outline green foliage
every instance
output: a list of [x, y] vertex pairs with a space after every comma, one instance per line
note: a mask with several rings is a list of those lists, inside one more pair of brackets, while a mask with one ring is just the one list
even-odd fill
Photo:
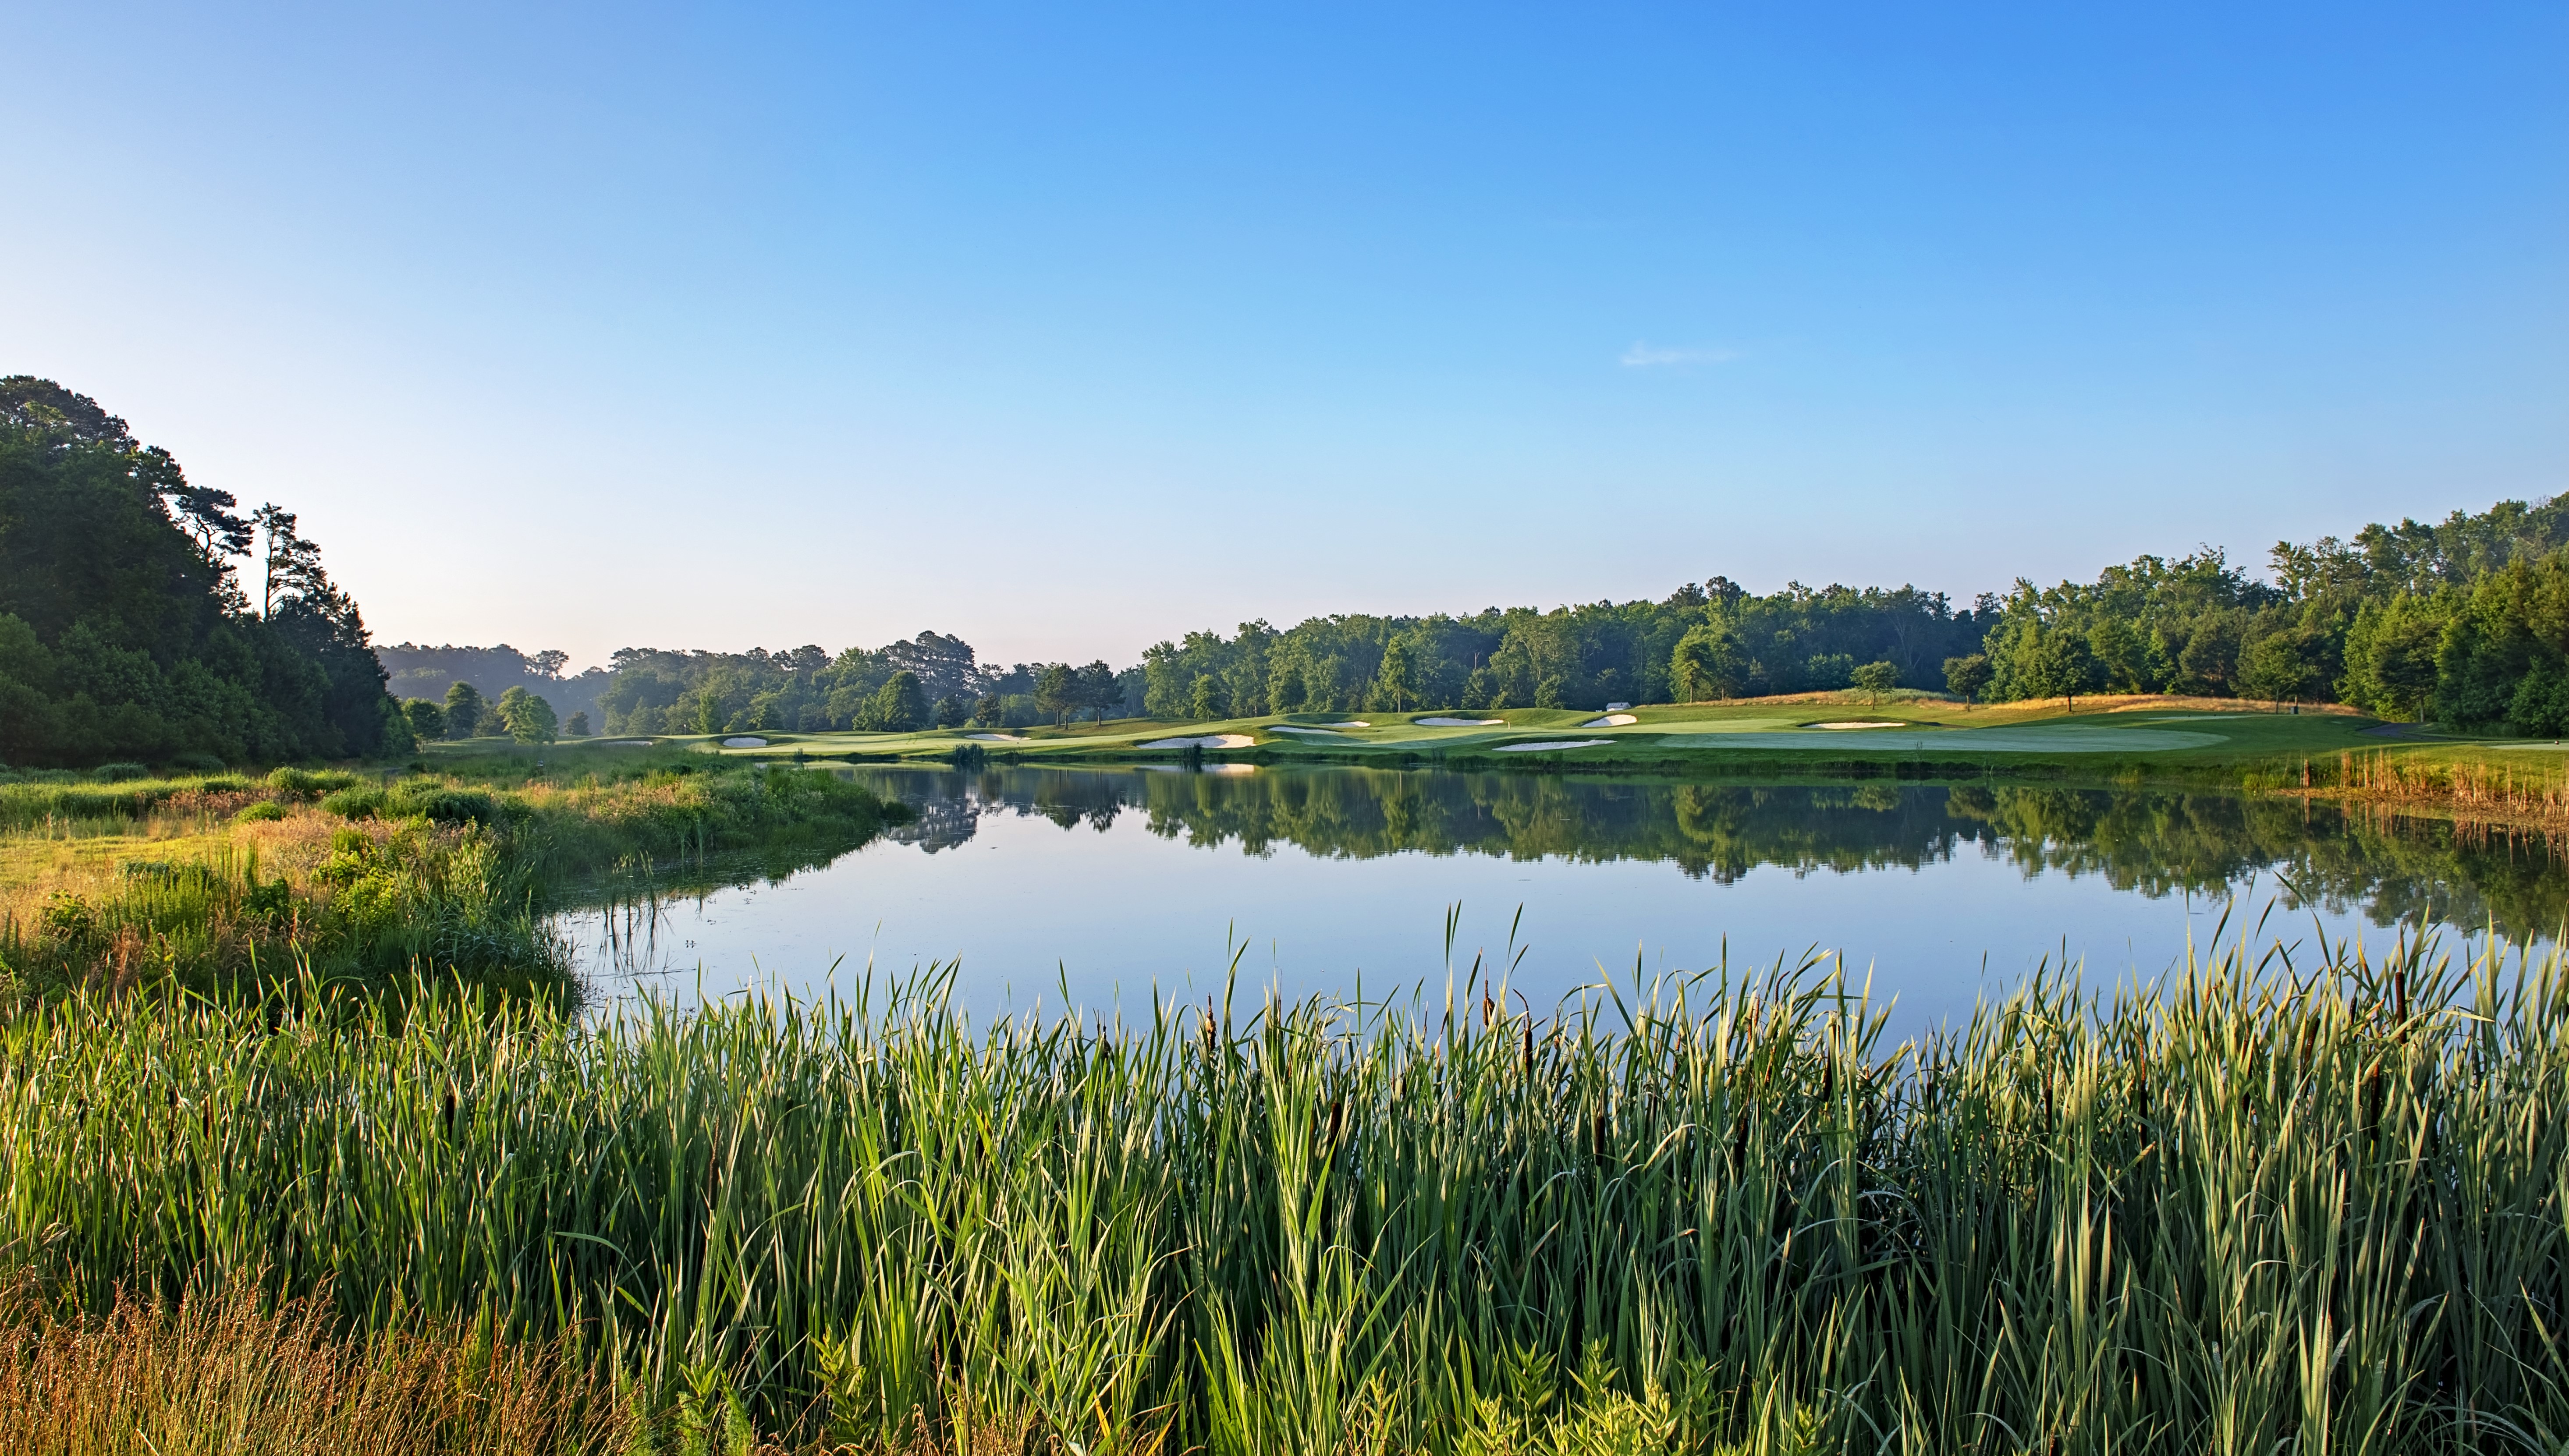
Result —
[[918, 674], [905, 670], [896, 673], [879, 687], [860, 715], [856, 726], [869, 731], [890, 732], [909, 732], [928, 726], [932, 719], [932, 712]]
[[1948, 690], [1968, 703], [1977, 701], [1981, 693], [1989, 687], [1994, 677], [1993, 665], [1985, 653], [1973, 653], [1945, 658], [1942, 666]]
[[563, 728], [563, 736], [574, 739], [592, 737], [588, 716], [585, 711], [578, 711], [571, 714]]
[[1891, 661], [1883, 660], [1856, 666], [1849, 674], [1850, 685], [1857, 690], [1867, 693], [1869, 701], [1878, 702], [1881, 694], [1898, 686], [1899, 670]]
[[[650, 1001], [604, 1014], [419, 989], [400, 1007], [294, 984], [263, 1008], [158, 995], [66, 999], [0, 1024], [0, 1240], [46, 1249], [74, 1297], [168, 1296], [240, 1278], [328, 1299], [353, 1330], [446, 1321], [607, 1362], [691, 1449], [731, 1449], [790, 1424], [863, 1448], [1081, 1450], [1812, 1453], [1856, 1449], [2162, 1453], [2476, 1449], [2569, 1429], [2554, 1313], [2569, 1302], [2569, 984], [2557, 955], [2452, 966], [2419, 949], [2261, 973], [2246, 947], [2108, 997], [2039, 977], [1952, 1032], [1893, 1047], [1862, 991], [1821, 973], [1676, 978], [1537, 1020], [1477, 983], [1404, 1007], [1317, 1001], [974, 1028], [950, 1002], [951, 970], [819, 1002], [755, 995], [685, 1009]], [[343, 874], [361, 884], [387, 851], [351, 830]], [[46, 934], [101, 934], [99, 908], [67, 905]]]
[[0, 962], [16, 974], [10, 993], [52, 994], [86, 983], [165, 984], [217, 993], [262, 987], [302, 966], [386, 989], [412, 970], [462, 974], [509, 990], [562, 993], [565, 953], [541, 925], [540, 912], [563, 885], [752, 851], [777, 874], [853, 848], [907, 812], [833, 776], [724, 765], [676, 776], [649, 764], [619, 766], [615, 783], [584, 773], [573, 786], [530, 782], [521, 763], [494, 774], [517, 787], [499, 791], [461, 778], [416, 776], [386, 788], [351, 774], [281, 769], [255, 784], [236, 778], [104, 784], [0, 785], [0, 828], [77, 821], [97, 829], [150, 835], [156, 816], [228, 816], [237, 824], [280, 823], [312, 799], [333, 826], [325, 862], [288, 878], [260, 864], [255, 839], [188, 864], [129, 863], [115, 896], [62, 905], [62, 914], [27, 925], [0, 918]]
[[230, 514], [233, 497], [190, 484], [167, 452], [142, 445], [92, 401], [45, 381], [19, 376], [0, 380], [0, 761], [62, 766], [114, 759], [167, 762], [184, 753], [236, 762], [375, 752], [382, 727], [383, 683], [355, 605], [327, 581], [315, 547], [297, 538], [290, 557], [280, 559], [264, 616], [250, 611], [232, 562], [252, 546], [251, 525]]
[[440, 703], [423, 698], [412, 698], [402, 703], [402, 709], [409, 722], [416, 740], [423, 742], [434, 742], [447, 736], [445, 711]]
[[1035, 704], [1060, 726], [1080, 707], [1079, 686], [1075, 670], [1066, 664], [1057, 663], [1044, 668], [1037, 679], [1034, 690]]
[[557, 736], [558, 720], [550, 704], [545, 699], [529, 692], [523, 687], [512, 687], [506, 691], [495, 706], [511, 737], [520, 743], [541, 744], [553, 742]]
[[443, 716], [447, 737], [460, 739], [476, 736], [483, 720], [490, 709], [480, 691], [469, 683], [458, 681], [450, 686], [445, 697]]

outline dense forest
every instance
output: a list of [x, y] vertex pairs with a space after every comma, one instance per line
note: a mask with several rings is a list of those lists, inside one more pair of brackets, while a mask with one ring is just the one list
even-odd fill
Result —
[[1448, 708], [1564, 707], [1729, 699], [1859, 687], [1924, 689], [1995, 702], [2112, 692], [2161, 692], [2270, 701], [2343, 701], [2380, 716], [2556, 737], [2569, 730], [2569, 497], [2274, 546], [2263, 580], [2212, 547], [2109, 567], [2094, 580], [1982, 594], [1966, 607], [1923, 589], [1790, 585], [1761, 596], [1719, 575], [1654, 599], [1419, 616], [1348, 614], [1190, 632], [1147, 649], [1140, 664], [982, 663], [969, 642], [930, 630], [883, 646], [706, 652], [632, 647], [572, 676], [560, 650], [372, 644], [355, 601], [332, 582], [292, 513], [189, 483], [178, 462], [85, 396], [23, 375], [0, 381], [0, 764], [258, 762], [400, 753], [424, 737], [997, 727], [1140, 715], [1170, 719]]
[[317, 546], [297, 535], [295, 515], [270, 505], [240, 517], [233, 495], [190, 483], [170, 453], [136, 442], [124, 421], [52, 382], [17, 375], [0, 380], [0, 764], [43, 766], [143, 760], [213, 765], [406, 751], [410, 730], [394, 706], [356, 603], [328, 579]]

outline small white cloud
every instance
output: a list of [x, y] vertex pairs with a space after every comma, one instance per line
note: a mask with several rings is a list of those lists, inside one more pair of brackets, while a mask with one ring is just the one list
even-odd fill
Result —
[[1712, 346], [1659, 346], [1637, 340], [1619, 359], [1624, 367], [1640, 368], [1719, 364], [1743, 358], [1743, 352], [1735, 348]]

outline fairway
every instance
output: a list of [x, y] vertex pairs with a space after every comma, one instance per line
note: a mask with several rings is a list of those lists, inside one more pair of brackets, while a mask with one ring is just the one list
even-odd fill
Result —
[[[2061, 753], [2158, 752], [2219, 746], [2229, 740], [2218, 734], [2186, 730], [2075, 725], [2055, 727], [2007, 727], [1894, 735], [1886, 730], [1867, 736], [1862, 745], [1869, 750], [1925, 753]], [[1783, 731], [1713, 732], [1666, 735], [1658, 740], [1663, 747], [1754, 750], [1845, 749], [1851, 740], [1845, 731]]]

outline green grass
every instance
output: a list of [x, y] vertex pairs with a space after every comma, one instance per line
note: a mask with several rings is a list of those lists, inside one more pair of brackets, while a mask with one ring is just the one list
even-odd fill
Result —
[[[707, 752], [756, 757], [939, 758], [975, 751], [1017, 762], [1177, 760], [1184, 751], [1148, 747], [1157, 740], [1220, 734], [1248, 735], [1252, 745], [1203, 751], [1206, 759], [1255, 763], [1383, 762], [1525, 772], [1630, 771], [1706, 775], [1906, 771], [1927, 776], [1999, 774], [2110, 777], [2126, 774], [2237, 780], [2256, 771], [2277, 779], [2290, 764], [2396, 746], [2364, 732], [2373, 721], [2342, 712], [2307, 711], [2297, 716], [2230, 701], [2082, 699], [2074, 713], [2052, 702], [1974, 708], [1917, 694], [1896, 694], [1869, 705], [1859, 693], [1814, 698], [1636, 708], [1632, 724], [1589, 728], [1597, 712], [1541, 709], [1448, 710], [1455, 716], [1504, 720], [1491, 727], [1429, 727], [1412, 721], [1436, 711], [1299, 714], [1195, 722], [1128, 720], [1015, 730], [1022, 742], [978, 742], [964, 729], [904, 734], [774, 733], [764, 748], [722, 749], [717, 738], [663, 740]], [[1539, 752], [1505, 751], [1510, 744], [1594, 740], [1594, 746]], [[1849, 720], [1900, 722], [1898, 729], [1826, 730], [1814, 724]], [[1288, 732], [1349, 719], [1369, 725], [1322, 734]]]
[[1130, 1022], [967, 1023], [934, 978], [816, 1004], [749, 995], [687, 1014], [653, 1005], [585, 1024], [550, 1007], [423, 994], [397, 1023], [374, 1000], [309, 993], [288, 1018], [175, 998], [62, 1001], [0, 1025], [0, 1239], [91, 1309], [254, 1280], [284, 1295], [319, 1291], [353, 1332], [465, 1328], [597, 1362], [682, 1449], [747, 1450], [753, 1429], [871, 1449], [972, 1448], [1182, 1452], [1808, 1451], [2252, 1453], [2561, 1449], [2569, 1417], [2569, 991], [2558, 958], [2452, 967], [2413, 949], [2386, 963], [2257, 964], [2239, 943], [2169, 983], [2100, 1000], [2039, 980], [1933, 1040], [1886, 1045], [1882, 1007], [1808, 972], [1684, 979], [1536, 1021], [1473, 981], [1419, 1004], [1163, 1007]]
[[84, 983], [122, 990], [165, 984], [204, 993], [262, 993], [304, 971], [398, 989], [415, 973], [454, 974], [519, 992], [556, 994], [569, 989], [566, 951], [543, 928], [543, 912], [572, 893], [633, 881], [664, 890], [825, 863], [907, 813], [849, 782], [678, 752], [615, 756], [476, 751], [445, 756], [440, 774], [277, 771], [259, 780], [228, 776], [100, 784], [41, 782], [0, 785], [0, 1001], [59, 994]]

